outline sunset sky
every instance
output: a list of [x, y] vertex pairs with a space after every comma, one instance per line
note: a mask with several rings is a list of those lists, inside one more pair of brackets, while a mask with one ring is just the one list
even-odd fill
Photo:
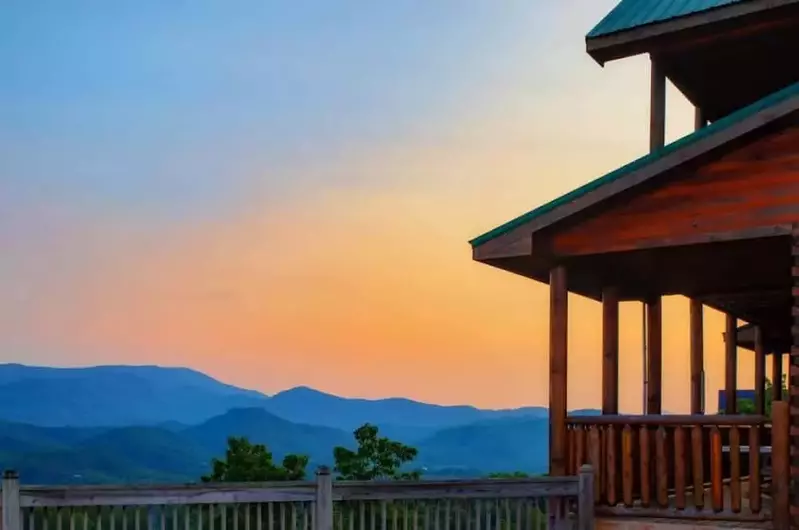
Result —
[[[547, 403], [548, 287], [471, 261], [468, 239], [643, 154], [648, 146], [648, 58], [638, 57], [600, 67], [585, 54], [584, 34], [615, 4], [615, 0], [415, 0], [187, 1], [139, 0], [135, 2], [13, 0], [0, 5], [0, 352], [0, 362], [58, 365], [125, 364], [187, 365], [231, 383], [268, 392], [303, 384], [346, 396], [378, 397], [400, 395], [437, 403], [502, 407]], [[569, 407], [598, 406], [600, 398], [600, 305], [575, 296], [571, 301]], [[687, 300], [669, 298], [664, 306], [665, 409], [685, 412], [689, 397]], [[622, 310], [622, 407], [628, 412], [641, 410], [641, 307], [631, 303]], [[706, 309], [706, 348], [709, 395], [723, 385], [721, 317]], [[691, 130], [692, 109], [672, 87], [668, 94], [668, 137], [673, 140]], [[751, 388], [752, 354], [741, 352], [740, 387]]]

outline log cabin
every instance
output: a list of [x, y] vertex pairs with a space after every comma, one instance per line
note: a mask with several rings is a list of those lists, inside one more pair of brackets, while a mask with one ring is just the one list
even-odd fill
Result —
[[[648, 53], [651, 67], [649, 153], [470, 241], [474, 260], [550, 285], [549, 367], [550, 474], [574, 475], [583, 463], [594, 465], [596, 512], [612, 518], [670, 518], [694, 521], [732, 521], [777, 528], [799, 528], [799, 60], [799, 0], [622, 0], [586, 37], [586, 51], [599, 64]], [[567, 414], [568, 297], [571, 292], [602, 304], [602, 344], [596, 348], [602, 359], [602, 416], [582, 417]], [[684, 295], [690, 314], [690, 415], [662, 414], [662, 296]], [[642, 303], [645, 334], [644, 414], [619, 415], [619, 303], [632, 301]], [[725, 409], [722, 414], [706, 414], [704, 403], [703, 311], [706, 306], [725, 313]], [[665, 144], [665, 98], [667, 78], [695, 107], [695, 131], [672, 143]], [[755, 414], [738, 414], [736, 408], [738, 347], [754, 352]], [[788, 354], [788, 395], [775, 394], [770, 416], [766, 414], [765, 380], [768, 359], [773, 381], [782, 380], [782, 359]]]

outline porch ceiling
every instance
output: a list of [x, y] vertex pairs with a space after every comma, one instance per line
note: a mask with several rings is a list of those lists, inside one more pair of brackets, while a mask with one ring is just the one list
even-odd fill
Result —
[[[569, 271], [568, 285], [569, 291], [600, 301], [603, 288], [610, 285], [618, 286], [621, 300], [642, 300], [659, 295], [683, 295], [699, 299], [708, 306], [727, 312], [745, 321], [763, 324], [781, 331], [790, 326], [792, 298], [791, 253], [790, 238], [786, 232], [774, 236], [723, 242], [666, 247], [591, 255], [577, 256], [563, 261]], [[539, 260], [528, 256], [492, 260], [491, 265], [547, 283], [546, 270]]]

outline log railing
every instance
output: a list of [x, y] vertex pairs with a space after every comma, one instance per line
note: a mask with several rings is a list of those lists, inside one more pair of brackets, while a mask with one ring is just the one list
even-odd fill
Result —
[[3, 480], [1, 530], [542, 530], [548, 528], [587, 530], [594, 528], [593, 471], [586, 465], [577, 476], [471, 480], [374, 482], [334, 481], [328, 471], [319, 473], [315, 481], [243, 484], [209, 484], [158, 486], [21, 486], [15, 474], [7, 473]]
[[[621, 515], [628, 514], [740, 520], [763, 520], [787, 516], [788, 435], [787, 422], [787, 403], [775, 402], [773, 427], [766, 417], [755, 415], [722, 415], [572, 416], [568, 418], [568, 469], [571, 474], [584, 463], [591, 464], [595, 472], [595, 499], [599, 511]], [[771, 429], [772, 446], [763, 446], [763, 431]]]

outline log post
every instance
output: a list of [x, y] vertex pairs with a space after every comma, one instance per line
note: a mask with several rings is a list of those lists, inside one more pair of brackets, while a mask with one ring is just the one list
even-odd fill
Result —
[[736, 414], [737, 410], [737, 319], [732, 315], [726, 313], [725, 328], [725, 414]]
[[755, 363], [754, 376], [755, 400], [754, 398], [755, 414], [761, 415], [765, 414], [765, 382], [766, 378], [765, 371], [765, 365], [766, 359], [764, 343], [764, 338], [761, 326], [755, 326], [754, 335], [754, 353]]
[[[666, 81], [665, 73], [659, 61], [650, 54], [650, 103], [649, 152], [652, 153], [663, 148], [665, 144]], [[651, 305], [645, 301], [643, 307], [643, 388], [643, 414], [660, 414], [660, 407], [651, 408], [652, 400], [657, 397], [656, 401], [660, 403], [660, 383], [653, 389], [654, 382], [651, 377], [653, 370], [651, 366], [653, 362], [653, 348], [657, 348], [657, 365], [653, 371], [660, 375], [660, 339], [657, 346], [652, 345], [652, 338], [651, 321], [660, 321], [660, 308], [658, 303], [657, 315], [650, 315]], [[660, 326], [654, 335], [660, 336]]]
[[661, 296], [652, 299], [647, 302], [647, 337], [649, 356], [648, 370], [647, 409], [647, 414], [661, 414], [662, 410], [662, 311]]
[[788, 383], [788, 401], [790, 405], [789, 412], [790, 446], [790, 512], [792, 528], [799, 528], [799, 433], [799, 410], [796, 405], [799, 400], [799, 224], [794, 224], [792, 228], [792, 254], [793, 264], [792, 271], [793, 283], [792, 292], [793, 302], [792, 313], [793, 317], [792, 334], [792, 345], [789, 356]]
[[22, 515], [20, 501], [20, 495], [19, 476], [14, 470], [7, 470], [3, 472], [2, 481], [2, 526], [0, 526], [3, 530], [22, 530]]
[[332, 479], [329, 468], [322, 466], [316, 471], [315, 505], [314, 530], [333, 530], [333, 506]]
[[772, 354], [772, 401], [778, 401], [783, 400], [786, 396], [782, 395], [783, 364], [783, 354], [779, 351], [774, 351]]
[[691, 298], [690, 303], [690, 358], [691, 380], [691, 414], [704, 414], [703, 401], [704, 384], [703, 325], [703, 304], [700, 302]]
[[661, 64], [655, 57], [650, 56], [651, 63], [650, 112], [650, 152], [661, 149], [665, 144], [665, 114], [666, 92], [666, 77]]
[[606, 288], [603, 292], [602, 300], [603, 314], [602, 334], [603, 344], [602, 399], [602, 414], [618, 414], [619, 378], [619, 302], [618, 291], [614, 288]]
[[781, 401], [773, 401], [772, 406], [772, 490], [773, 507], [772, 505], [773, 528], [780, 530], [786, 530], [790, 527], [789, 520], [790, 459], [789, 436], [789, 406], [787, 402]]
[[566, 471], [566, 454], [567, 376], [568, 304], [567, 276], [566, 270], [563, 266], [558, 266], [550, 271], [550, 374], [549, 405], [550, 423], [549, 442], [550, 462], [549, 471], [551, 476], [564, 476]]
[[[703, 305], [699, 300], [690, 299], [690, 357], [691, 379], [691, 414], [704, 414], [704, 366], [703, 343], [704, 339], [703, 322]], [[706, 126], [707, 122], [705, 115], [701, 108], [695, 107], [694, 128], [695, 132]]]
[[594, 508], [594, 469], [589, 465], [583, 465], [579, 471], [578, 494], [578, 511], [577, 515], [578, 519], [577, 530], [593, 530], [595, 527]]

